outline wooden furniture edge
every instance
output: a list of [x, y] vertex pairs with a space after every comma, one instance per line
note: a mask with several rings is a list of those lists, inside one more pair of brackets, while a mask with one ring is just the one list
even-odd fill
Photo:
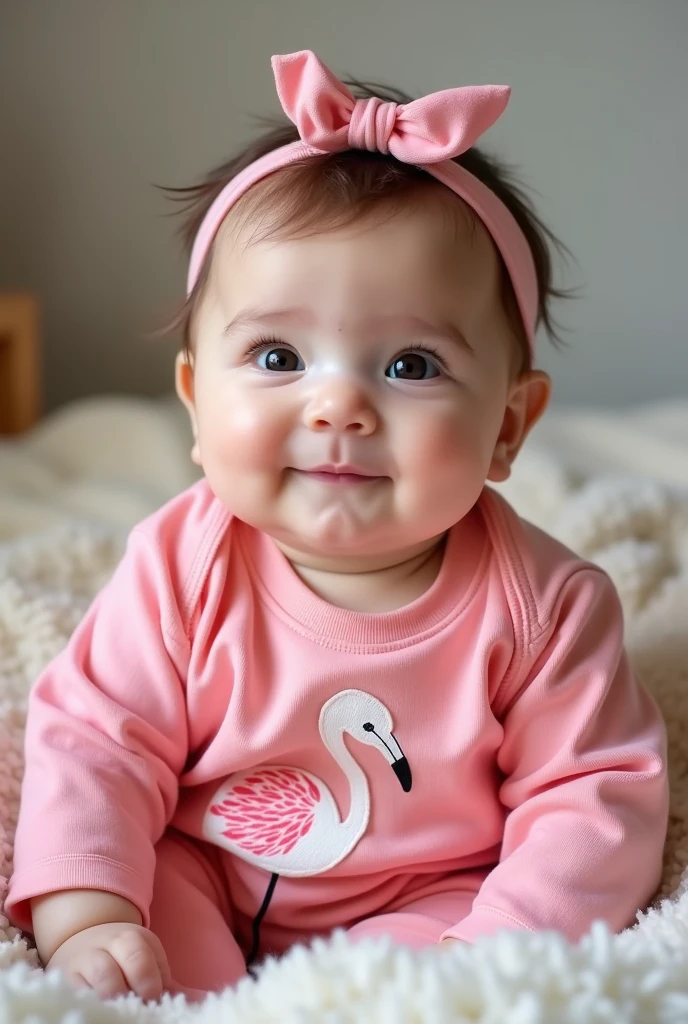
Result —
[[26, 293], [0, 293], [0, 435], [15, 435], [27, 431], [37, 423], [41, 413], [40, 360], [38, 326], [38, 304], [35, 297]]

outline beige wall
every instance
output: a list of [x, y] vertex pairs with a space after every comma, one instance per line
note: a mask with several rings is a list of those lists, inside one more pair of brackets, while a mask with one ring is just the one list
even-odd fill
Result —
[[579, 264], [565, 281], [582, 286], [583, 297], [562, 311], [572, 347], [562, 356], [542, 348], [544, 364], [555, 373], [560, 400], [614, 403], [686, 393], [688, 380], [688, 202], [684, 193], [688, 159], [688, 0], [356, 0], [334, 3], [324, 0], [0, 0], [0, 287], [34, 288], [43, 299], [48, 401], [53, 406], [81, 394], [119, 389], [154, 394], [170, 387], [173, 346], [143, 339], [171, 310], [182, 292], [183, 264], [166, 205], [151, 183], [186, 184], [229, 153], [252, 132], [247, 113], [275, 110], [268, 56], [310, 46], [341, 72], [388, 81], [415, 93], [470, 82], [508, 82], [515, 88], [508, 113], [489, 136], [490, 147], [518, 165], [538, 194], [541, 214], [574, 251]]

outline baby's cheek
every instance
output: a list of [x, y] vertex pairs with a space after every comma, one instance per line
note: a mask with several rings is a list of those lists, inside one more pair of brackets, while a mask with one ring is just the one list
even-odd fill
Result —
[[461, 519], [478, 498], [486, 477], [486, 446], [482, 434], [476, 431], [470, 421], [449, 415], [445, 417], [428, 418], [414, 430], [410, 423], [399, 456], [404, 467], [401, 475], [407, 510], [415, 515], [427, 525], [433, 524], [438, 531]]
[[456, 416], [447, 415], [424, 418], [416, 422], [409, 420], [404, 426], [404, 436], [400, 453], [408, 468], [424, 475], [433, 475], [440, 467], [446, 469], [463, 461], [472, 454], [471, 432], [470, 427], [460, 422]]
[[223, 459], [237, 469], [254, 469], [274, 460], [280, 445], [278, 424], [254, 405], [230, 397], [227, 402], [216, 406], [201, 427], [201, 443], [208, 451], [209, 447], [222, 454]]

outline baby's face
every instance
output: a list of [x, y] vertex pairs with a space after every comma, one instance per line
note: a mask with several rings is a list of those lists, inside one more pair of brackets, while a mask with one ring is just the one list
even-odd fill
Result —
[[291, 552], [343, 566], [416, 553], [462, 518], [476, 502], [486, 480], [508, 476], [509, 404], [516, 382], [516, 344], [501, 302], [499, 261], [487, 232], [468, 217], [452, 217], [437, 204], [429, 203], [384, 220], [295, 240], [252, 242], [226, 225], [217, 242], [207, 291], [196, 321], [192, 396], [189, 372], [180, 365], [177, 385], [191, 412], [197, 441], [197, 455], [213, 491], [237, 517], [267, 533]]

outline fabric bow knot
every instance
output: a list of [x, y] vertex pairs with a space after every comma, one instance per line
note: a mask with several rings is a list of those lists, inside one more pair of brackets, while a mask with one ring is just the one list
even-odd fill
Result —
[[494, 85], [462, 87], [440, 91], [405, 104], [387, 102], [375, 97], [357, 100], [343, 83], [310, 51], [272, 57], [272, 64], [278, 95], [284, 111], [296, 126], [303, 142], [326, 153], [354, 148], [389, 153], [401, 162], [420, 165], [436, 163], [453, 158], [464, 152], [496, 121], [506, 108], [511, 91], [508, 86]]
[[391, 102], [385, 102], [376, 97], [356, 100], [351, 115], [348, 127], [348, 144], [350, 148], [388, 153], [390, 137], [395, 127], [398, 104]]

